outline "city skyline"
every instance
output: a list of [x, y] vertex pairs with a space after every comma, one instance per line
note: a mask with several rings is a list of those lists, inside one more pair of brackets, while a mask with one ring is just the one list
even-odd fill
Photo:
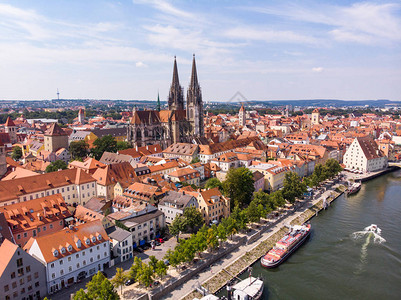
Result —
[[192, 53], [196, 54], [198, 73], [204, 101], [229, 100], [238, 90], [250, 100], [331, 99], [355, 100], [362, 99], [380, 99], [401, 100], [401, 51], [401, 5], [395, 2], [303, 1], [299, 3], [278, 1], [269, 2], [249, 1], [218, 2], [212, 1], [193, 2], [156, 0], [152, 1], [135, 0], [118, 2], [108, 1], [81, 2], [61, 1], [52, 2], [38, 1], [0, 1], [0, 32], [0, 62], [1, 99], [47, 99], [56, 98], [57, 87], [60, 91], [60, 98], [123, 99], [156, 100], [158, 91], [163, 102], [167, 99], [175, 54], [177, 59], [180, 84], [187, 90], [191, 73]]

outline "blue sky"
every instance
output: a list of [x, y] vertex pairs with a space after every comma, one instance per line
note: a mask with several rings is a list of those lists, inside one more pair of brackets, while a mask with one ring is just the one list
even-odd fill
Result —
[[229, 99], [239, 90], [247, 99], [266, 100], [307, 99], [325, 98], [336, 99], [382, 99], [401, 100], [401, 2], [313, 1], [277, 1], [157, 0], [109, 1], [97, 0], [39, 1], [0, 1], [0, 99], [55, 99], [57, 87], [62, 98], [119, 99], [156, 99], [159, 89], [161, 99], [166, 99], [172, 75], [173, 59], [176, 54], [181, 85], [186, 89], [189, 83], [192, 54], [196, 54], [199, 80], [202, 88], [204, 101], [221, 101]]

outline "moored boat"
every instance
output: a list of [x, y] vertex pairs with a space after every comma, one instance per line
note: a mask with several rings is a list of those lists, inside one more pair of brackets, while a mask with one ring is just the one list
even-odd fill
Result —
[[250, 277], [240, 281], [234, 285], [232, 287], [233, 292], [232, 293], [232, 299], [239, 300], [256, 300], [260, 299], [263, 293], [264, 285], [263, 281], [261, 279], [250, 276]]
[[362, 184], [359, 182], [355, 182], [355, 183], [350, 186], [352, 187], [349, 187], [347, 191], [347, 195], [351, 195], [357, 193], [361, 188]]
[[268, 268], [272, 268], [276, 267], [286, 260], [299, 246], [301, 246], [310, 234], [311, 228], [311, 224], [305, 224], [303, 225], [296, 225], [291, 227], [289, 232], [282, 238], [277, 242], [275, 246], [266, 253], [261, 259], [261, 266]]

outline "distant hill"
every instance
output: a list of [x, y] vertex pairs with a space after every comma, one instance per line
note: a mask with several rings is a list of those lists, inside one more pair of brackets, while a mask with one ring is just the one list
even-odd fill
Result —
[[315, 99], [311, 100], [280, 100], [258, 101], [248, 101], [248, 104], [258, 105], [258, 104], [262, 105], [267, 103], [275, 106], [279, 106], [288, 105], [305, 107], [312, 106], [318, 106], [327, 107], [331, 106], [335, 107], [352, 106], [363, 106], [368, 105], [372, 107], [383, 107], [387, 104], [396, 104], [401, 105], [401, 101], [393, 101], [384, 99], [382, 100], [348, 100], [326, 99]]

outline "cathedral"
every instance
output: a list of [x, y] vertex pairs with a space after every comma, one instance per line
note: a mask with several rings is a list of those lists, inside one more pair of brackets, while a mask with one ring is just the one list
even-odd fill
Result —
[[128, 128], [128, 141], [134, 146], [143, 146], [155, 144], [160, 144], [163, 149], [176, 142], [189, 142], [194, 138], [199, 138], [204, 136], [203, 112], [203, 105], [201, 91], [198, 81], [196, 68], [195, 55], [193, 57], [191, 78], [189, 86], [187, 91], [186, 108], [184, 108], [184, 91], [179, 82], [178, 72], [176, 58], [174, 58], [173, 76], [168, 98], [168, 110], [160, 110], [160, 101], [158, 100], [157, 110], [142, 110], [133, 109], [133, 115]]

